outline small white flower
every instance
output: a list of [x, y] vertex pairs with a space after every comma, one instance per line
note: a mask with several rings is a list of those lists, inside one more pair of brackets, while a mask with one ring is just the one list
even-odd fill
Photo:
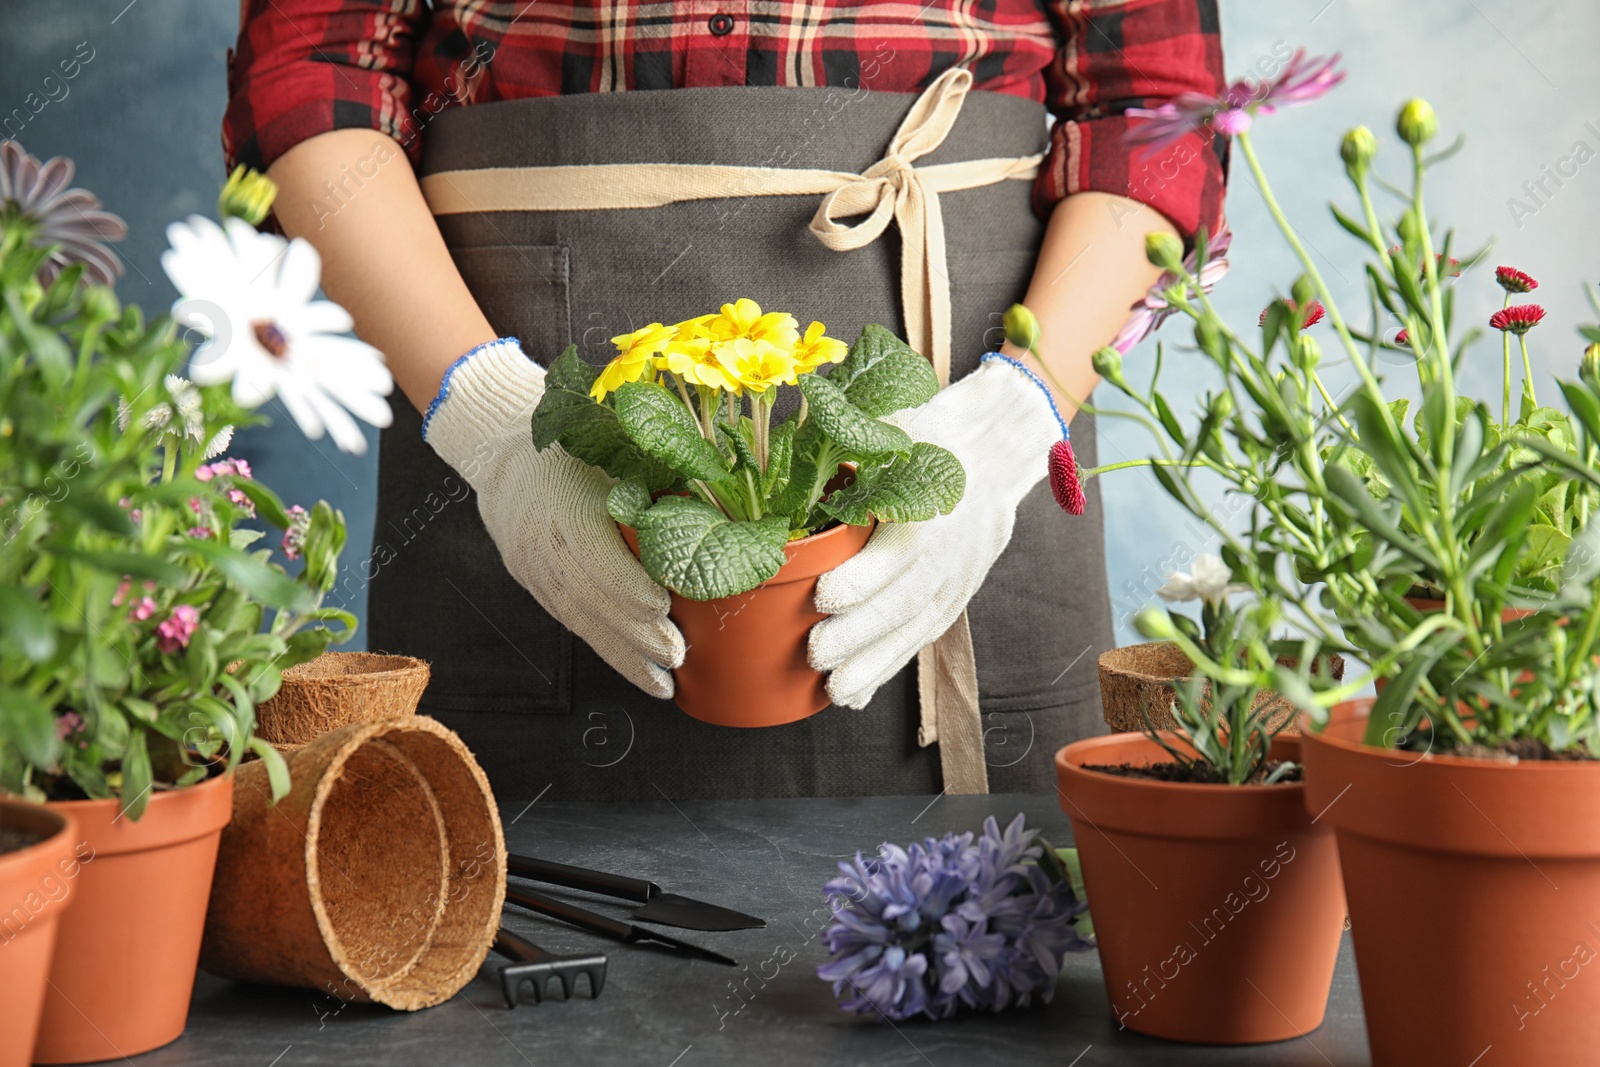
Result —
[[1167, 582], [1156, 591], [1158, 596], [1169, 602], [1180, 602], [1201, 599], [1215, 604], [1225, 600], [1229, 594], [1247, 590], [1246, 586], [1230, 583], [1231, 571], [1218, 555], [1202, 553], [1195, 557], [1192, 573], [1175, 572], [1167, 576]]
[[190, 374], [201, 385], [231, 382], [234, 401], [254, 409], [277, 395], [306, 436], [316, 440], [326, 431], [342, 451], [360, 454], [366, 450], [365, 438], [352, 415], [380, 428], [390, 425], [393, 415], [385, 398], [393, 389], [393, 380], [379, 351], [348, 334], [353, 324], [348, 312], [333, 302], [314, 299], [320, 281], [320, 257], [308, 242], [260, 233], [238, 218], [228, 218], [222, 226], [199, 215], [168, 227], [171, 248], [162, 255], [162, 266], [182, 296], [173, 311], [179, 323], [207, 338], [193, 353]]

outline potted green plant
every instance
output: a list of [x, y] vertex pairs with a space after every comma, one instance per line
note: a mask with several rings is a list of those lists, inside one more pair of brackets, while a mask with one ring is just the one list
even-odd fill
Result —
[[[533, 440], [539, 449], [555, 446], [617, 478], [607, 508], [650, 576], [673, 593], [671, 614], [691, 651], [675, 675], [675, 701], [685, 712], [704, 721], [731, 726], [776, 725], [808, 717], [829, 705], [823, 677], [806, 662], [806, 634], [822, 618], [813, 605], [816, 579], [863, 548], [876, 522], [911, 522], [950, 512], [964, 495], [965, 475], [959, 460], [945, 448], [913, 440], [887, 416], [930, 400], [939, 386], [930, 364], [887, 330], [870, 324], [849, 348], [814, 321], [802, 334], [795, 319], [742, 298], [713, 313], [668, 326], [657, 323], [614, 339], [620, 354], [604, 369], [588, 365], [571, 346], [551, 365], [545, 394], [533, 416]], [[799, 387], [800, 404], [780, 421], [773, 417], [781, 386]]]
[[[289, 509], [238, 459], [219, 458], [236, 426], [254, 418], [238, 399], [257, 404], [294, 386], [240, 370], [252, 347], [285, 360], [303, 335], [282, 298], [286, 271], [304, 271], [304, 250], [257, 232], [238, 214], [261, 202], [264, 187], [240, 174], [224, 193], [225, 229], [201, 218], [173, 228], [175, 248], [164, 263], [182, 291], [198, 275], [234, 294], [201, 308], [213, 339], [189, 372], [205, 384], [183, 377], [192, 354], [171, 320], [148, 325], [137, 307], [122, 307], [106, 285], [117, 257], [72, 224], [94, 198], [66, 187], [72, 171], [64, 159], [40, 163], [7, 141], [0, 154], [0, 495], [5, 537], [0, 554], [0, 789], [70, 818], [90, 856], [73, 883], [74, 906], [62, 919], [34, 1062], [75, 1062], [131, 1055], [172, 1041], [183, 1030], [220, 832], [231, 815], [232, 768], [250, 752], [261, 759], [277, 796], [289, 787], [282, 757], [253, 734], [254, 708], [277, 691], [282, 671], [350, 635], [354, 618], [323, 603], [345, 535], [343, 517], [327, 504]], [[235, 249], [259, 239], [280, 244], [282, 270], [272, 270], [272, 257], [229, 265], [205, 252], [211, 235]], [[279, 530], [280, 547], [305, 561], [294, 575], [277, 562], [252, 519]]]
[[[1216, 530], [1231, 576], [1274, 615], [1273, 631], [1301, 638], [1304, 651], [1341, 651], [1367, 665], [1365, 677], [1340, 685], [1255, 656], [1193, 655], [1197, 671], [1217, 686], [1271, 685], [1300, 705], [1319, 728], [1299, 739], [1309, 813], [1337, 835], [1374, 1064], [1480, 1061], [1490, 1054], [1519, 1062], [1582, 1062], [1592, 1054], [1592, 1024], [1600, 994], [1576, 979], [1595, 951], [1587, 901], [1600, 886], [1600, 843], [1585, 814], [1600, 797], [1595, 723], [1598, 545], [1588, 518], [1600, 481], [1600, 348], [1586, 352], [1578, 380], [1560, 383], [1567, 411], [1540, 406], [1526, 357], [1521, 402], [1512, 414], [1510, 336], [1523, 340], [1544, 314], [1537, 305], [1510, 303], [1533, 279], [1508, 267], [1495, 272], [1508, 301], [1487, 323], [1504, 334], [1505, 377], [1498, 406], [1460, 395], [1454, 378], [1476, 330], [1453, 342], [1451, 276], [1480, 259], [1452, 260], [1449, 235], [1436, 242], [1423, 195], [1438, 120], [1424, 101], [1403, 106], [1395, 127], [1409, 154], [1410, 186], [1396, 221], [1381, 223], [1369, 189], [1377, 139], [1363, 127], [1346, 133], [1340, 151], [1360, 207], [1335, 218], [1372, 253], [1365, 272], [1374, 321], [1364, 330], [1350, 326], [1275, 198], [1250, 142], [1252, 106], [1224, 99], [1167, 117], [1169, 130], [1228, 116], [1256, 186], [1306, 273], [1263, 313], [1258, 339], [1228, 327], [1205, 296], [1201, 275], [1158, 240], [1147, 250], [1175, 279], [1161, 294], [1168, 308], [1193, 319], [1195, 340], [1222, 377], [1191, 431], [1152, 386], [1147, 396], [1127, 387], [1114, 349], [1098, 356], [1105, 377], [1135, 397], [1174, 451], [1126, 465], [1147, 465], [1170, 494]], [[1338, 401], [1319, 378], [1320, 347], [1308, 330], [1322, 315], [1360, 381]], [[1385, 395], [1373, 357], [1384, 349], [1414, 356], [1420, 398], [1415, 408]], [[1214, 515], [1189, 477], [1203, 467], [1246, 502], [1245, 522], [1231, 526]], [[1376, 700], [1349, 700], [1368, 679], [1384, 683]]]

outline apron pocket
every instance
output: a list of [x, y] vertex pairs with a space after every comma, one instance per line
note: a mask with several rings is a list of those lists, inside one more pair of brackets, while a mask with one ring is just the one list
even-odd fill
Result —
[[517, 337], [526, 354], [545, 365], [571, 342], [570, 309], [570, 249], [563, 245], [503, 245], [450, 249], [456, 266], [489, 322], [501, 337]]

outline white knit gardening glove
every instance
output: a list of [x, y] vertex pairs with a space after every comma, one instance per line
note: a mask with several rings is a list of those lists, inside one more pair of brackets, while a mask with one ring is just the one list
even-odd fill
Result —
[[476, 491], [482, 518], [509, 572], [551, 616], [589, 644], [599, 656], [631, 682], [655, 697], [670, 698], [675, 690], [670, 670], [682, 664], [686, 648], [680, 630], [669, 620], [670, 594], [650, 578], [626, 545], [605, 506], [612, 479], [554, 446], [537, 452], [531, 435], [531, 416], [544, 392], [545, 371], [523, 354], [516, 339], [500, 339], [472, 350], [450, 367], [423, 421], [423, 437]]
[[953, 512], [928, 521], [880, 525], [862, 551], [818, 580], [816, 609], [831, 616], [813, 627], [808, 643], [811, 667], [831, 672], [826, 687], [835, 705], [864, 708], [876, 690], [956, 621], [1011, 538], [1018, 503], [1046, 475], [1048, 450], [1066, 436], [1066, 427], [1042, 381], [1015, 361], [991, 352], [974, 373], [948, 387], [924, 405], [888, 416], [914, 439], [940, 445], [957, 455], [966, 473], [965, 494]]

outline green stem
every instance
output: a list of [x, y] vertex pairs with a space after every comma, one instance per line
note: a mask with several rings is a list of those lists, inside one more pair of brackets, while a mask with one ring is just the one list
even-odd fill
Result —
[[171, 482], [175, 475], [177, 459], [177, 451], [174, 446], [166, 445], [163, 449], [163, 458], [162, 483]]
[[[1511, 363], [1510, 340], [1509, 331], [1502, 331], [1503, 365], [1503, 395], [1502, 426], [1508, 428], [1511, 424], [1510, 412], [1511, 396]], [[1510, 303], [1510, 293], [1506, 293], [1502, 308], [1508, 307]]]
[[1533, 374], [1526, 341], [1526, 333], [1518, 335], [1518, 342], [1520, 347], [1525, 377], [1524, 381], [1526, 391], [1532, 406], [1538, 407], [1533, 381]]

